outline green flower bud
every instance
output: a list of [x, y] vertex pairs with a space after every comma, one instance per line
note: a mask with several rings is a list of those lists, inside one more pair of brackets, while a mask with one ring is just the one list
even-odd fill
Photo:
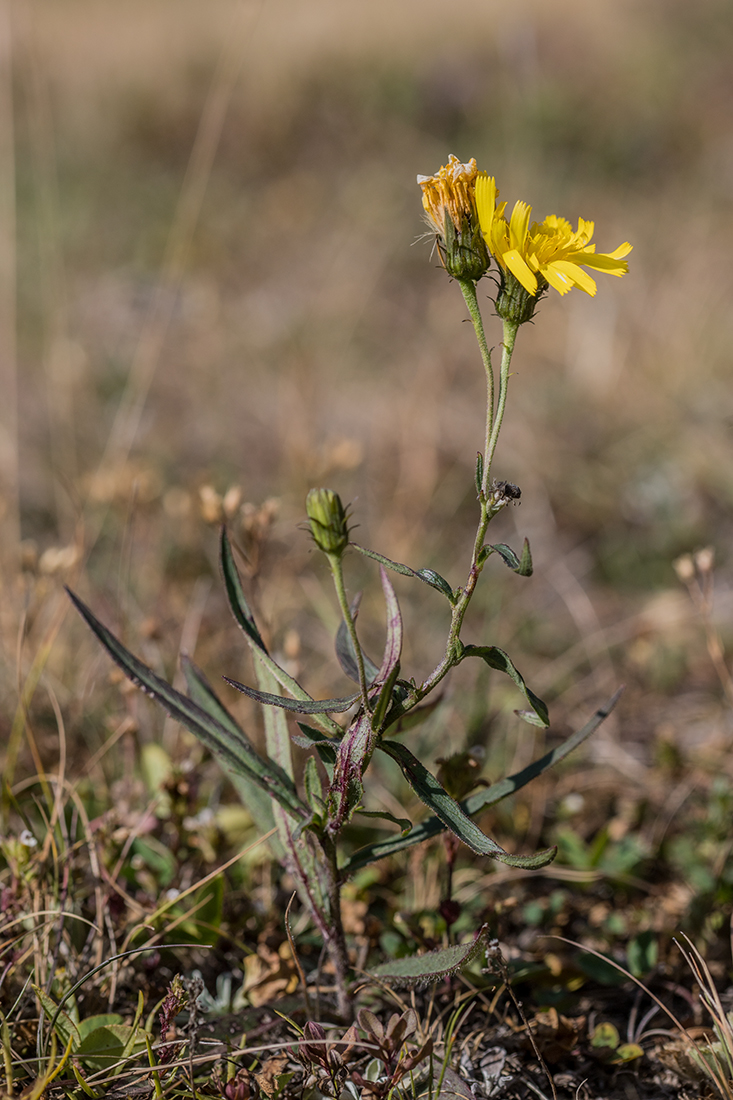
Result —
[[349, 544], [349, 536], [346, 511], [338, 494], [331, 490], [320, 488], [310, 490], [306, 499], [306, 510], [313, 539], [320, 550], [329, 555], [341, 556]]

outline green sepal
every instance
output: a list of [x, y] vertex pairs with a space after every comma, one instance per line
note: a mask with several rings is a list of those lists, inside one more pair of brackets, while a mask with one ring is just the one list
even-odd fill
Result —
[[439, 782], [405, 746], [398, 742], [382, 741], [377, 746], [399, 764], [407, 781], [418, 796], [458, 838], [475, 852], [492, 857], [510, 866], [528, 869], [533, 869], [544, 866], [553, 860], [557, 852], [557, 847], [545, 849], [532, 856], [518, 856], [508, 853], [482, 831], [466, 814], [459, 803], [448, 794]]
[[383, 555], [352, 542], [351, 546], [362, 554], [378, 562], [387, 568], [402, 575], [413, 577], [421, 580], [443, 594], [451, 603], [455, 603], [456, 597], [451, 587], [445, 579], [435, 571], [428, 569], [414, 570], [408, 566], [394, 561]]
[[[610, 714], [617, 702], [623, 689], [619, 689], [603, 707], [599, 708], [582, 728], [572, 734], [562, 743], [518, 772], [474, 793], [460, 803], [466, 814], [472, 815], [514, 794], [551, 767], [558, 763], [587, 739]], [[341, 868], [342, 877], [347, 878], [371, 863], [423, 842], [441, 833], [446, 827], [440, 818], [433, 816], [415, 826], [407, 837], [395, 837], [366, 846], [358, 850]]]
[[367, 975], [391, 985], [404, 986], [424, 985], [444, 979], [456, 973], [478, 953], [486, 944], [488, 937], [488, 925], [484, 925], [473, 940], [466, 944], [456, 945], [427, 952], [421, 955], [391, 960], [367, 971]]
[[547, 728], [550, 723], [548, 710], [546, 704], [529, 688], [521, 675], [505, 652], [497, 647], [493, 646], [485, 646], [465, 645], [461, 659], [474, 656], [482, 658], [490, 667], [503, 672], [511, 678], [523, 694], [532, 708], [532, 712], [519, 711], [515, 712], [530, 724]]

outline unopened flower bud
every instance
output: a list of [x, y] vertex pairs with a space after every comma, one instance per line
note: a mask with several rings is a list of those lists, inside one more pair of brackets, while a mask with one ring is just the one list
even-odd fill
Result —
[[341, 556], [349, 544], [349, 537], [346, 512], [339, 495], [330, 489], [310, 489], [306, 499], [306, 510], [313, 539], [320, 550], [329, 555]]

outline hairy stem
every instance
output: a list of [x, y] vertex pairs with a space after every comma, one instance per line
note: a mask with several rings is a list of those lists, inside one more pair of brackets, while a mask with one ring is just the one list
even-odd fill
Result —
[[350, 609], [345, 589], [341, 555], [327, 554], [341, 611], [345, 622], [354, 648], [357, 664], [362, 702], [365, 713], [369, 713], [369, 706], [366, 676], [362, 650], [356, 632], [354, 620]]
[[324, 883], [329, 903], [330, 926], [324, 939], [327, 952], [333, 966], [339, 1015], [346, 1021], [353, 1019], [353, 1005], [348, 993], [347, 977], [350, 966], [341, 913], [341, 895], [336, 846], [330, 837], [322, 836], [320, 840], [324, 861]]
[[488, 462], [487, 457], [494, 424], [494, 377], [490, 350], [487, 343], [477, 297], [476, 284], [471, 280], [458, 280], [465, 301], [467, 305], [479, 346], [485, 371], [487, 391], [485, 446], [484, 453], [485, 461], [482, 488], [485, 495], [487, 483], [486, 479]]
[[515, 322], [504, 320], [503, 327], [502, 360], [501, 359], [499, 397], [496, 412], [485, 455], [483, 478], [483, 486], [484, 494], [488, 490], [491, 467], [501, 428], [506, 404], [510, 366], [519, 325]]
[[468, 578], [453, 606], [451, 622], [445, 653], [441, 661], [416, 692], [416, 703], [425, 697], [462, 658], [462, 646], [460, 635], [463, 621], [485, 561], [482, 552], [489, 523], [500, 508], [491, 503], [489, 493], [491, 468], [505, 411], [510, 367], [518, 328], [516, 323], [504, 320], [499, 396], [495, 414], [493, 407], [493, 373], [473, 282], [459, 281], [471, 314], [487, 376], [487, 403], [486, 418], [487, 432], [481, 492], [479, 497], [480, 513]]

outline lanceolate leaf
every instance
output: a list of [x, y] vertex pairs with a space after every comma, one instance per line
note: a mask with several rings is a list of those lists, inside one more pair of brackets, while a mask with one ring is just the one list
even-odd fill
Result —
[[497, 647], [493, 646], [481, 646], [467, 645], [464, 650], [463, 657], [477, 656], [481, 658], [491, 667], [505, 673], [512, 679], [522, 692], [532, 708], [533, 714], [525, 711], [519, 713], [524, 719], [532, 724], [544, 727], [549, 726], [549, 716], [547, 708], [544, 702], [532, 692], [506, 653]]
[[512, 548], [505, 544], [495, 544], [486, 548], [497, 553], [502, 557], [508, 567], [521, 576], [532, 576], [533, 566], [528, 538], [524, 540], [521, 560], [516, 554]]
[[398, 664], [401, 654], [403, 634], [403, 627], [401, 614], [397, 598], [384, 566], [380, 566], [380, 575], [387, 608], [387, 634], [382, 663], [377, 673], [376, 680], [380, 682], [388, 679]]
[[352, 542], [351, 546], [362, 554], [379, 562], [385, 567], [403, 575], [414, 577], [423, 581], [447, 597], [453, 604], [455, 600], [452, 588], [446, 580], [435, 571], [428, 569], [415, 570], [403, 564], [395, 562], [383, 555]]
[[398, 762], [406, 779], [418, 796], [457, 837], [477, 853], [487, 855], [511, 866], [525, 868], [536, 868], [551, 862], [557, 851], [556, 847], [541, 851], [532, 856], [517, 856], [509, 854], [483, 832], [466, 814], [458, 802], [449, 795], [439, 782], [405, 746], [398, 742], [382, 741], [378, 747]]
[[[201, 670], [184, 654], [181, 658], [182, 667], [191, 699], [229, 731], [233, 738], [247, 746], [263, 772], [277, 778], [286, 788], [294, 788], [291, 777], [275, 763], [261, 758], [247, 736], [233, 717], [226, 709]], [[272, 816], [266, 811], [263, 819], [259, 817], [262, 812], [270, 809], [265, 795], [263, 804], [263, 793], [259, 788], [250, 793], [255, 795], [254, 801], [250, 796], [244, 799], [247, 808], [258, 814], [258, 824]], [[267, 789], [269, 795], [269, 785]]]
[[[474, 793], [461, 803], [462, 809], [469, 815], [475, 814], [484, 808], [495, 804], [514, 793], [564, 758], [592, 734], [612, 711], [622, 693], [620, 688], [604, 706], [598, 709], [587, 723], [558, 746], [520, 771], [488, 787]], [[442, 832], [446, 827], [440, 818], [433, 816], [415, 826], [407, 837], [395, 837], [360, 849], [341, 869], [342, 877], [348, 877], [370, 863], [422, 842]]]
[[226, 528], [222, 527], [220, 547], [220, 562], [230, 607], [237, 622], [250, 642], [254, 643], [263, 653], [267, 655], [267, 650], [255, 622], [254, 617], [245, 598], [244, 592], [234, 559]]
[[258, 755], [250, 742], [232, 719], [230, 724], [224, 726], [220, 720], [197, 703], [178, 692], [126, 649], [119, 640], [98, 621], [87, 606], [67, 588], [70, 598], [93, 632], [128, 678], [145, 693], [163, 705], [171, 717], [182, 723], [210, 749], [229, 770], [250, 777], [292, 813], [298, 816], [307, 816], [308, 811], [297, 795], [292, 781], [285, 782], [280, 773]]
[[[231, 545], [225, 528], [222, 528], [220, 550], [220, 562], [230, 606], [235, 619], [245, 635], [250, 648], [278, 684], [297, 700], [312, 701], [312, 697], [299, 683], [277, 664], [267, 652], [246, 599], [234, 559]], [[338, 726], [325, 714], [315, 719], [323, 728], [331, 732], [338, 732]]]
[[410, 820], [406, 818], [399, 818], [395, 816], [387, 811], [370, 811], [359, 809], [356, 814], [370, 818], [381, 819], [391, 822], [399, 827], [403, 835], [409, 832], [412, 828], [412, 824]]
[[332, 712], [337, 713], [347, 711], [359, 698], [359, 692], [346, 698], [338, 698], [326, 700], [311, 700], [289, 699], [283, 696], [273, 694], [256, 690], [228, 677], [222, 677], [226, 682], [239, 691], [263, 705], [274, 706], [290, 711], [303, 714], [322, 714]]
[[473, 940], [466, 944], [452, 946], [431, 951], [421, 955], [392, 960], [368, 971], [368, 975], [386, 982], [390, 985], [407, 986], [422, 985], [435, 982], [454, 974], [477, 954], [486, 944], [488, 936], [488, 925], [484, 925]]

